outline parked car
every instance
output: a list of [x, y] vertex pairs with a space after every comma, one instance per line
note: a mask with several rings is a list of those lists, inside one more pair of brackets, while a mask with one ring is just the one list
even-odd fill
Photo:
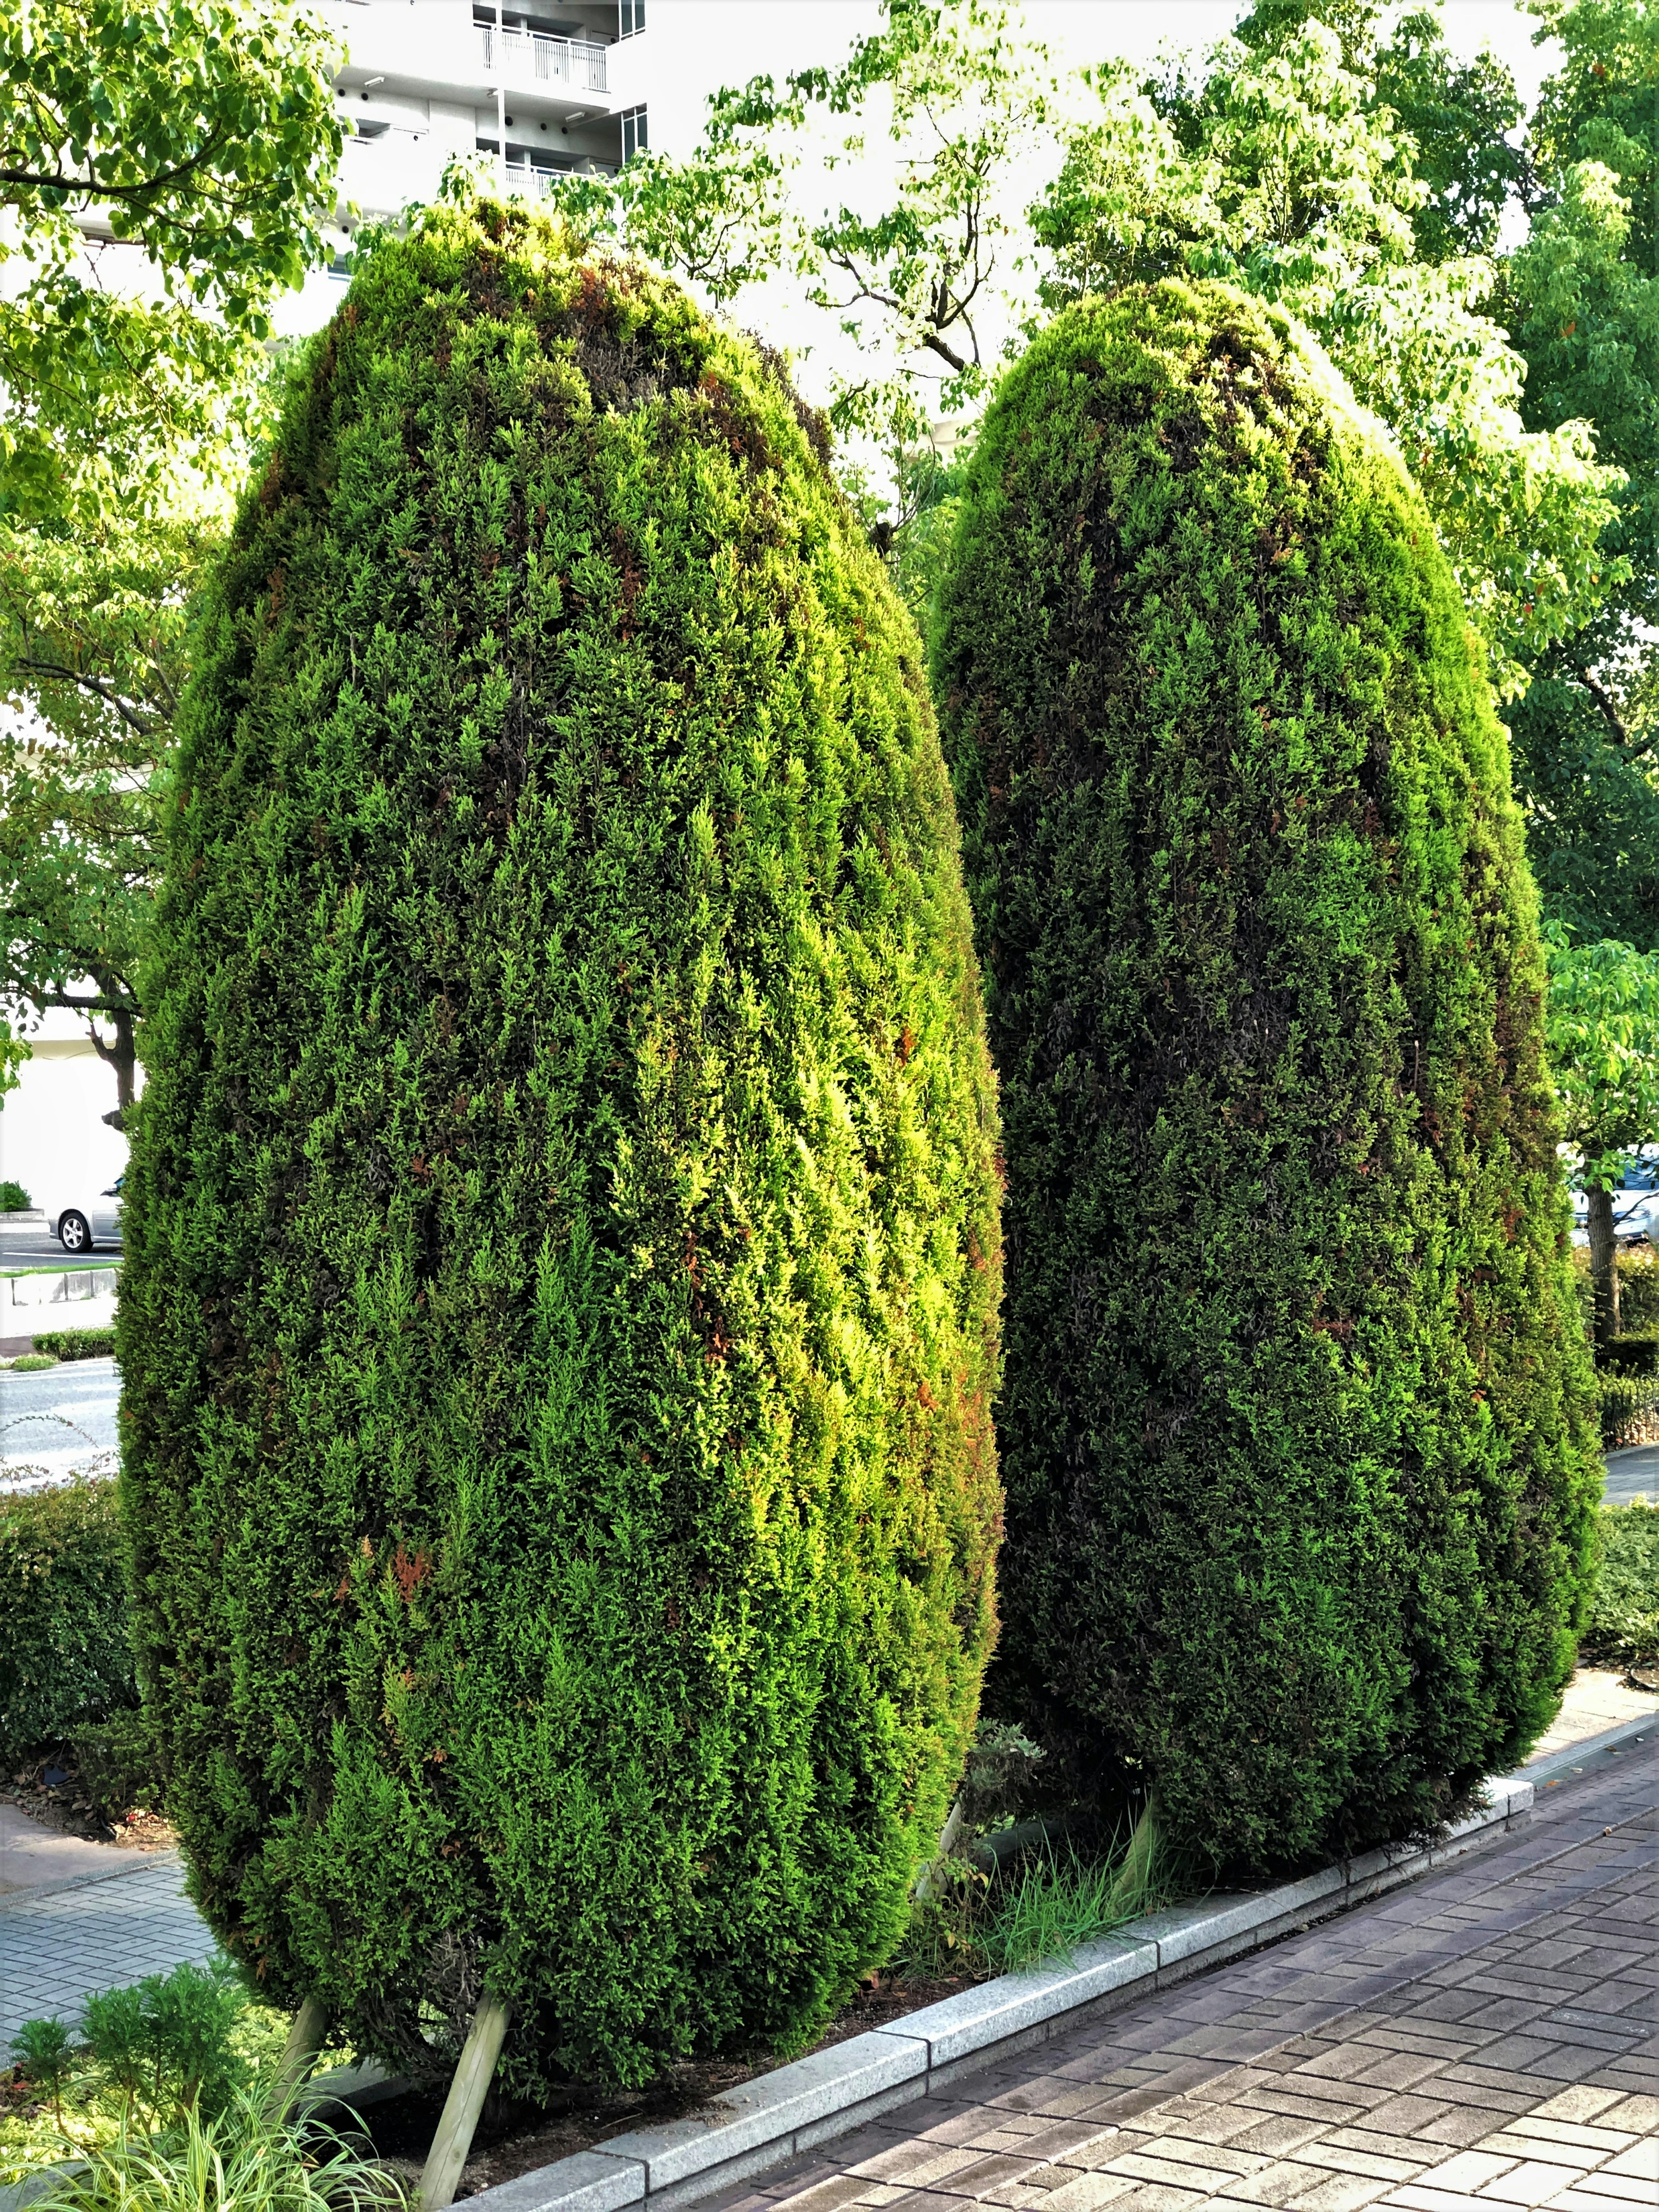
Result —
[[[1659, 1147], [1645, 1146], [1628, 1161], [1620, 1184], [1611, 1192], [1615, 1241], [1624, 1244], [1647, 1238], [1659, 1246]], [[1574, 1218], [1574, 1242], [1588, 1243], [1588, 1195], [1576, 1188], [1571, 1193]]]
[[76, 1195], [76, 1202], [62, 1202], [47, 1214], [47, 1233], [57, 1238], [65, 1252], [77, 1256], [99, 1246], [121, 1243], [120, 1199], [124, 1176], [94, 1200]]

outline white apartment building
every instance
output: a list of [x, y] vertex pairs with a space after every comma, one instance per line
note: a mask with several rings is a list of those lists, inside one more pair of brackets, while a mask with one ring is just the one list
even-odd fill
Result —
[[356, 220], [392, 217], [412, 201], [431, 199], [452, 157], [483, 154], [502, 161], [507, 189], [542, 198], [568, 174], [611, 173], [647, 143], [646, 0], [331, 0], [327, 10], [349, 57], [337, 81], [337, 112], [348, 134], [341, 166], [341, 273]]

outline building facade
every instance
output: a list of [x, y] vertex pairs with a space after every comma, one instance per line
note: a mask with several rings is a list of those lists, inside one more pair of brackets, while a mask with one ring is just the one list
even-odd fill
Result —
[[412, 202], [432, 199], [449, 164], [457, 158], [485, 155], [501, 167], [507, 189], [540, 198], [570, 175], [612, 173], [648, 143], [647, 86], [650, 47], [644, 0], [538, 0], [530, 6], [495, 0], [333, 0], [328, 10], [349, 58], [337, 81], [337, 112], [348, 133], [341, 167], [337, 276], [347, 273], [350, 235], [360, 221], [392, 218]]

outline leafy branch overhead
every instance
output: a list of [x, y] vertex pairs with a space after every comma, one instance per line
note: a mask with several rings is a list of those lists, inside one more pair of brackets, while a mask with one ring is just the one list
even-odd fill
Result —
[[[111, 504], [161, 493], [183, 447], [210, 453], [222, 441], [228, 392], [245, 379], [248, 348], [268, 337], [270, 301], [319, 259], [341, 144], [331, 83], [339, 58], [321, 21], [288, 5], [258, 6], [251, 0], [178, 0], [138, 13], [114, 0], [0, 0], [0, 206], [13, 211], [0, 260], [15, 264], [0, 309], [0, 459], [11, 514], [71, 513], [83, 521]], [[106, 270], [110, 250], [133, 247], [151, 271], [143, 299], [130, 270]]]
[[137, 928], [154, 890], [155, 783], [183, 678], [186, 603], [258, 427], [267, 385], [270, 303], [321, 258], [341, 143], [331, 84], [340, 57], [319, 16], [252, 0], [173, 0], [138, 13], [107, 0], [0, 0], [0, 262], [7, 264], [0, 302], [0, 701], [9, 711], [0, 763], [0, 1006], [18, 1018], [52, 1006], [108, 1018], [120, 1109], [132, 1095]]

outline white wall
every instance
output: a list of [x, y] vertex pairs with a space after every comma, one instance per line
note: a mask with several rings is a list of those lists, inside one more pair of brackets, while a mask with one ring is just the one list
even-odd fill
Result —
[[21, 1182], [37, 1207], [78, 1200], [106, 1189], [125, 1169], [127, 1140], [100, 1121], [118, 1103], [115, 1074], [94, 1053], [82, 1023], [69, 1013], [48, 1012], [31, 1036], [32, 1058], [22, 1065], [19, 1086], [0, 1099], [0, 1178]]

